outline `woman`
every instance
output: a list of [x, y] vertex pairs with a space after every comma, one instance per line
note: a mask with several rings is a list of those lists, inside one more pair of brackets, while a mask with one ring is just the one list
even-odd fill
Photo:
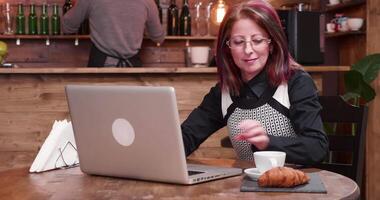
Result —
[[186, 155], [191, 154], [208, 137], [217, 130], [227, 125], [230, 138], [238, 157], [245, 160], [253, 160], [253, 152], [260, 150], [270, 150], [283, 151], [287, 153], [287, 162], [291, 163], [308, 165], [321, 162], [328, 151], [328, 141], [323, 129], [323, 125], [319, 114], [321, 107], [318, 101], [317, 90], [311, 77], [291, 57], [287, 48], [287, 40], [282, 28], [280, 20], [274, 8], [268, 3], [262, 0], [254, 0], [240, 3], [231, 8], [226, 15], [220, 27], [218, 39], [216, 58], [218, 67], [219, 83], [210, 90], [201, 103], [182, 124], [182, 129]]

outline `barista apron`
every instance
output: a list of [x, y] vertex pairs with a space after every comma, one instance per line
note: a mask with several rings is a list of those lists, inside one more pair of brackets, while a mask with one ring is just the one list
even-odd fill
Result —
[[88, 63], [88, 67], [105, 67], [105, 64], [107, 57], [111, 57], [117, 59], [117, 64], [115, 64], [115, 67], [141, 67], [142, 65], [142, 63], [138, 55], [135, 55], [129, 58], [121, 58], [109, 55], [99, 50], [93, 43], [90, 52], [90, 54]]
[[258, 100], [251, 98], [240, 98], [233, 102], [228, 92], [222, 92], [222, 109], [223, 115], [227, 120], [227, 126], [230, 140], [231, 140], [233, 147], [239, 159], [246, 160], [253, 160], [253, 153], [251, 149], [251, 144], [245, 141], [239, 141], [234, 139], [236, 135], [240, 134], [239, 124], [242, 120], [251, 119], [259, 121], [266, 131], [268, 135], [271, 135], [277, 137], [282, 137], [295, 138], [297, 136], [291, 124], [289, 117], [289, 109], [290, 105], [289, 101], [287, 84], [283, 84], [275, 88], [266, 89], [265, 91]]

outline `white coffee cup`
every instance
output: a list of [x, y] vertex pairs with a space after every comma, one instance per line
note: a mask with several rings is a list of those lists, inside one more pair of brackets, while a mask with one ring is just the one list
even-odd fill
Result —
[[336, 27], [335, 23], [327, 23], [326, 26], [327, 32], [331, 33], [334, 32], [335, 32], [335, 25]]
[[254, 159], [256, 167], [259, 171], [261, 173], [263, 173], [271, 169], [276, 167], [280, 167], [284, 166], [286, 155], [286, 153], [285, 152], [277, 151], [256, 151], [258, 152], [254, 152]]

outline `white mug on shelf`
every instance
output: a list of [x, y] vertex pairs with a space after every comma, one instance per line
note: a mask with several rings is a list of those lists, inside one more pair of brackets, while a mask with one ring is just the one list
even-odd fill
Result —
[[335, 30], [336, 24], [334, 23], [327, 23], [326, 25], [326, 29], [328, 33], [332, 33], [336, 31]]
[[329, 5], [335, 5], [340, 3], [340, 0], [329, 0]]

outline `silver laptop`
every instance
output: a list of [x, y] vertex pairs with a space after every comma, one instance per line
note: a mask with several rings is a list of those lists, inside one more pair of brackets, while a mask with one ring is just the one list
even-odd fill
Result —
[[66, 91], [75, 139], [77, 145], [81, 171], [85, 173], [92, 174], [154, 181], [184, 184], [192, 184], [241, 174], [242, 170], [238, 168], [225, 168], [191, 164], [187, 164], [182, 137], [174, 87], [126, 86], [105, 86], [67, 85]]

